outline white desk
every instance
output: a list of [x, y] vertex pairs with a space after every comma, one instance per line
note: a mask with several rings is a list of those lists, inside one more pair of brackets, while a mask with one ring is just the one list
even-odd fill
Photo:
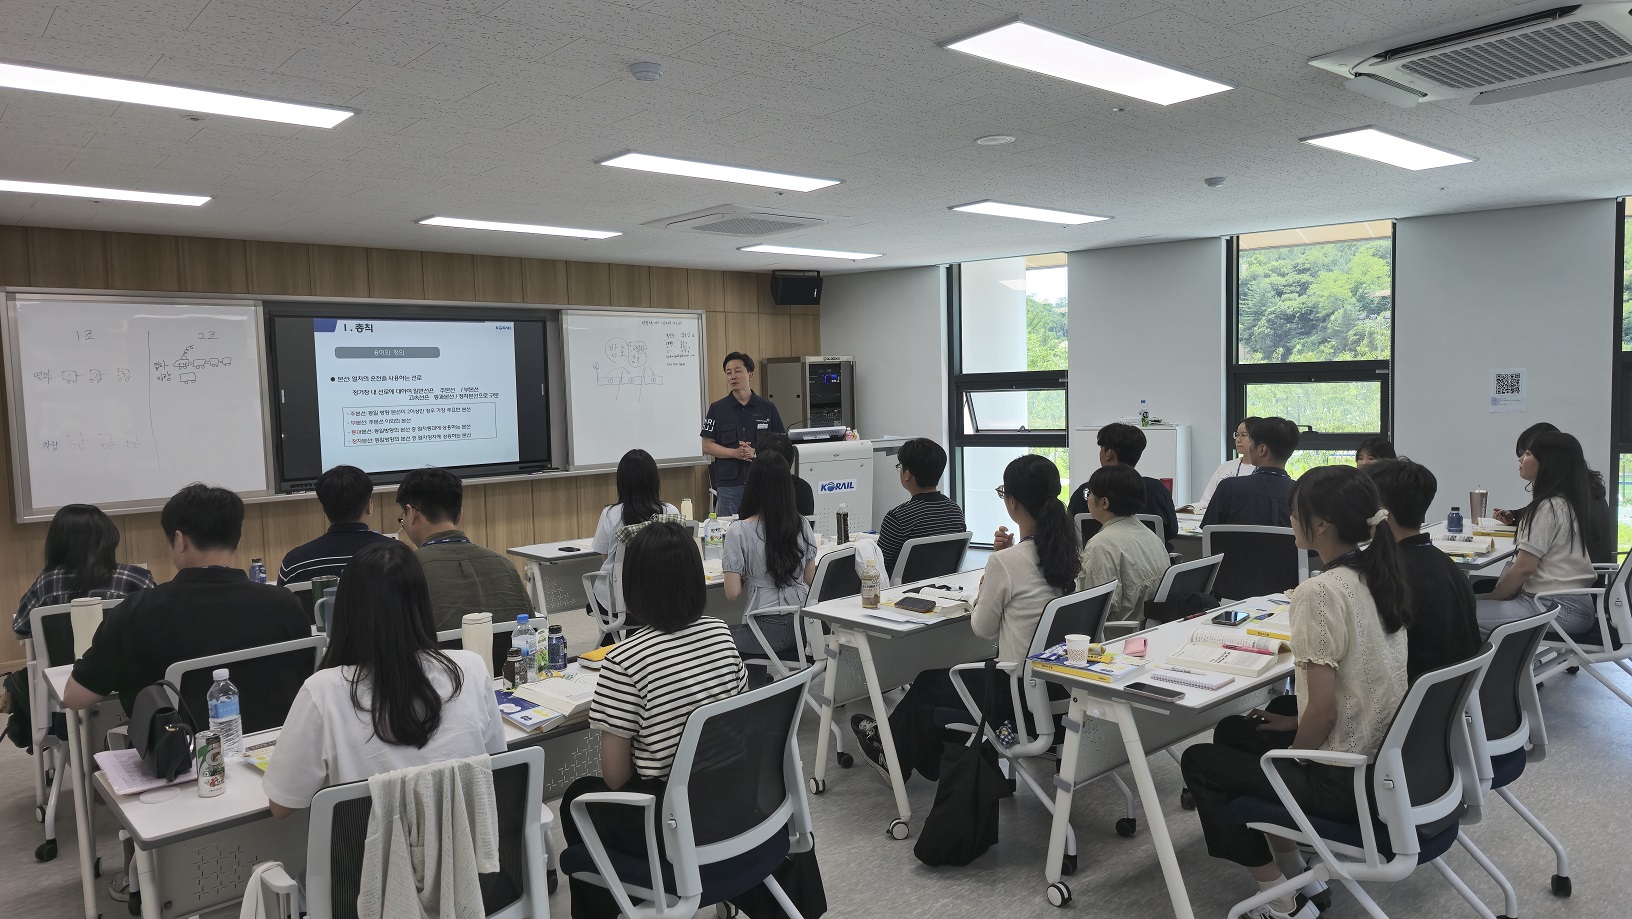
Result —
[[66, 689], [74, 665], [70, 664], [46, 669], [45, 674], [53, 699], [66, 710], [67, 738], [77, 837], [76, 843], [80, 872], [84, 914], [87, 919], [97, 919], [99, 914], [96, 881], [97, 874], [94, 831], [88, 782], [90, 755], [86, 752], [89, 747], [84, 725], [79, 712], [62, 704]]
[[[889, 824], [889, 833], [895, 839], [907, 839], [911, 814], [900, 766], [895, 759], [893, 737], [882, 692], [913, 680], [921, 671], [988, 659], [996, 655], [996, 642], [973, 635], [967, 614], [947, 617], [941, 621], [924, 625], [892, 622], [870, 616], [857, 595], [823, 602], [806, 608], [803, 615], [826, 625], [832, 630], [826, 639], [826, 666], [822, 694], [817, 700], [821, 714], [812, 787], [813, 793], [823, 794], [834, 707], [848, 700], [839, 697], [840, 659], [850, 659], [852, 651], [859, 667], [878, 727], [898, 814]], [[984, 571], [972, 570], [884, 590], [882, 599], [889, 600], [920, 584], [935, 583], [963, 586], [972, 602]]]
[[[1461, 569], [1470, 574], [1492, 565], [1503, 562], [1516, 555], [1516, 539], [1509, 537], [1493, 536], [1494, 552], [1485, 555], [1473, 556], [1450, 556]], [[1422, 532], [1430, 534], [1434, 538], [1441, 538], [1445, 536], [1445, 521], [1438, 521], [1422, 527]], [[1464, 535], [1472, 535], [1474, 526], [1470, 523], [1464, 523]]]
[[[1055, 804], [1044, 877], [1051, 888], [1058, 884], [1066, 900], [1071, 895], [1060, 879], [1075, 786], [1127, 763], [1132, 773], [1177, 918], [1195, 919], [1147, 760], [1147, 753], [1162, 750], [1207, 729], [1227, 715], [1244, 713], [1262, 703], [1270, 685], [1285, 679], [1293, 670], [1291, 655], [1283, 652], [1274, 666], [1257, 678], [1236, 677], [1234, 683], [1214, 691], [1163, 683], [1155, 684], [1185, 692], [1185, 698], [1172, 704], [1128, 693], [1118, 687], [1028, 667], [1030, 676], [1059, 684], [1070, 691], [1069, 708], [1065, 720]], [[1158, 663], [1184, 644], [1193, 630], [1206, 624], [1205, 613], [1135, 634], [1148, 638], [1147, 659]], [[1120, 736], [1122, 750], [1116, 749], [1111, 735], [1112, 726]], [[1119, 648], [1126, 639], [1106, 643]]]
[[602, 554], [590, 550], [591, 539], [585, 538], [509, 548], [508, 554], [524, 559], [528, 573], [527, 581], [536, 611], [547, 616], [550, 612], [574, 608], [582, 609], [587, 601], [583, 594], [581, 576], [598, 569], [602, 562]]

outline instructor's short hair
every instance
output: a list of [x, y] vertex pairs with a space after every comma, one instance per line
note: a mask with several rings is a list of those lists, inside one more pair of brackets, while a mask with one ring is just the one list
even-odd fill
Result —
[[749, 355], [742, 352], [733, 351], [726, 355], [722, 363], [722, 371], [733, 360], [741, 361], [746, 371], [752, 374], [755, 370], [755, 360]]

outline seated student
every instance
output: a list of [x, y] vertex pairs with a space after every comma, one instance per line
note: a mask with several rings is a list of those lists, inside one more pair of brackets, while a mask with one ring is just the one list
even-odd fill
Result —
[[29, 637], [31, 630], [30, 615], [35, 608], [65, 604], [82, 597], [119, 598], [141, 589], [155, 587], [155, 582], [148, 569], [116, 562], [116, 551], [122, 537], [111, 519], [96, 506], [70, 503], [57, 510], [46, 532], [44, 548], [45, 566], [21, 599], [13, 619], [13, 630], [21, 638]]
[[[1231, 800], [1248, 795], [1275, 800], [1277, 795], [1261, 768], [1260, 755], [1270, 749], [1291, 748], [1375, 755], [1408, 688], [1407, 592], [1397, 563], [1398, 547], [1379, 526], [1386, 518], [1377, 489], [1369, 478], [1352, 467], [1330, 466], [1313, 469], [1300, 478], [1291, 495], [1293, 527], [1299, 547], [1317, 551], [1325, 569], [1293, 593], [1291, 643], [1297, 668], [1295, 715], [1271, 708], [1223, 720], [1215, 731], [1215, 743], [1195, 744], [1184, 751], [1180, 768], [1192, 795], [1210, 855], [1244, 865], [1264, 890], [1305, 869], [1294, 844], [1265, 835], [1231, 819], [1228, 809]], [[1313, 762], [1283, 761], [1279, 774], [1309, 815], [1353, 824], [1360, 819], [1350, 770]], [[1308, 898], [1320, 885], [1309, 885], [1299, 894], [1285, 896], [1245, 914], [1250, 919], [1314, 919], [1320, 912]]]
[[[589, 715], [591, 728], [600, 734], [600, 775], [577, 779], [568, 787], [559, 806], [560, 813], [569, 814], [573, 800], [587, 793], [618, 791], [662, 797], [687, 717], [699, 706], [734, 696], [745, 688], [748, 679], [729, 627], [718, 619], [703, 616], [706, 599], [702, 564], [688, 527], [659, 520], [646, 526], [624, 547], [626, 598], [631, 610], [645, 626], [611, 648], [601, 666]], [[611, 849], [638, 855], [645, 853], [645, 837], [639, 808], [590, 806], [587, 810], [601, 840]], [[573, 918], [590, 919], [619, 915], [614, 899], [605, 888], [569, 878]], [[569, 846], [583, 843], [576, 823], [569, 816], [561, 822]], [[662, 819], [660, 807], [652, 812], [654, 821]]]
[[1202, 499], [1193, 503], [1180, 510], [1200, 514], [1204, 514], [1216, 491], [1218, 484], [1225, 479], [1252, 474], [1254, 469], [1248, 451], [1248, 433], [1250, 425], [1262, 419], [1255, 416], [1249, 416], [1238, 423], [1233, 434], [1234, 451], [1238, 454], [1237, 458], [1225, 461], [1214, 471], [1203, 492]]
[[[1076, 534], [1059, 498], [1061, 477], [1055, 464], [1043, 456], [1027, 453], [1008, 463], [997, 493], [1019, 533], [1011, 534], [1005, 526], [996, 531], [969, 626], [978, 637], [998, 640], [998, 662], [1024, 662], [1046, 604], [1074, 590], [1081, 567]], [[897, 763], [905, 780], [915, 771], [929, 781], [938, 781], [943, 741], [936, 720], [937, 709], [965, 710], [948, 669], [921, 671], [889, 716]], [[865, 759], [887, 778], [888, 771], [877, 723], [870, 715], [853, 714], [851, 724]], [[996, 725], [1015, 718], [1007, 675], [1001, 675], [990, 719]], [[985, 698], [984, 672], [961, 675], [976, 701]]]
[[1145, 605], [1154, 595], [1170, 565], [1167, 549], [1158, 537], [1133, 516], [1143, 505], [1146, 493], [1142, 479], [1131, 466], [1112, 465], [1101, 467], [1092, 474], [1084, 488], [1090, 513], [1101, 529], [1083, 548], [1079, 587], [1085, 589], [1116, 581], [1118, 585], [1109, 602], [1107, 620], [1143, 620]]
[[[1138, 427], [1123, 423], [1110, 423], [1098, 431], [1099, 463], [1101, 467], [1119, 464], [1136, 467], [1147, 445], [1147, 437]], [[1164, 543], [1178, 536], [1178, 525], [1171, 493], [1158, 479], [1142, 477], [1147, 498], [1140, 512], [1161, 517]], [[1086, 494], [1087, 486], [1083, 485], [1073, 492], [1067, 511], [1070, 519], [1075, 520], [1078, 514], [1088, 513]], [[1085, 542], [1097, 532], [1097, 524], [1084, 524], [1083, 535]]]
[[1362, 468], [1376, 462], [1397, 459], [1397, 454], [1392, 444], [1387, 438], [1380, 436], [1375, 436], [1362, 441], [1356, 450], [1355, 465]]
[[1202, 526], [1230, 524], [1285, 527], [1290, 513], [1288, 496], [1292, 489], [1292, 481], [1284, 467], [1298, 445], [1299, 433], [1296, 425], [1284, 418], [1270, 417], [1256, 421], [1249, 428], [1247, 450], [1255, 469], [1251, 475], [1221, 481], [1203, 518]]
[[[811, 516], [815, 514], [815, 504], [814, 493], [810, 483], [799, 476], [799, 452], [786, 433], [771, 433], [762, 435], [755, 449], [757, 453], [773, 452], [780, 455], [787, 461], [792, 475], [798, 513], [802, 516]], [[738, 511], [739, 516], [749, 516], [753, 511], [743, 509], [740, 505]]]
[[[311, 628], [298, 598], [283, 588], [251, 582], [244, 570], [233, 566], [244, 519], [244, 504], [235, 492], [194, 482], [168, 500], [159, 516], [177, 573], [168, 583], [131, 593], [120, 606], [108, 611], [81, 660], [76, 662], [63, 699], [68, 708], [85, 709], [116, 692], [128, 716], [141, 689], [164, 679], [166, 668], [172, 663], [308, 637]], [[245, 721], [259, 724], [270, 710], [288, 702], [247, 693], [243, 700]]]
[[[1532, 502], [1518, 513], [1515, 536], [1517, 552], [1491, 591], [1478, 601], [1479, 625], [1486, 634], [1501, 624], [1542, 612], [1545, 604], [1534, 596], [1545, 591], [1570, 590], [1591, 587], [1597, 577], [1587, 550], [1591, 535], [1589, 526], [1590, 480], [1580, 444], [1571, 434], [1543, 432], [1532, 437], [1519, 460], [1519, 475], [1532, 485]], [[1559, 606], [1555, 627], [1574, 636], [1587, 630], [1596, 621], [1595, 600], [1589, 595], [1567, 595], [1548, 599]]]
[[899, 450], [896, 463], [900, 484], [911, 496], [909, 500], [890, 509], [885, 515], [878, 528], [878, 545], [884, 559], [887, 574], [893, 575], [902, 547], [906, 541], [915, 538], [961, 533], [967, 529], [962, 508], [939, 490], [939, 482], [947, 462], [947, 454], [939, 444], [927, 438], [914, 438], [905, 442]]
[[283, 585], [310, 581], [313, 577], [338, 576], [352, 556], [365, 547], [395, 540], [372, 529], [373, 483], [362, 469], [348, 465], [338, 465], [326, 471], [316, 480], [315, 491], [330, 526], [324, 535], [291, 550], [286, 554], [279, 569], [278, 582]]
[[[608, 506], [601, 512], [591, 546], [592, 550], [603, 555], [601, 570], [609, 575], [613, 572], [623, 539], [622, 528], [643, 524], [660, 515], [677, 516], [679, 512], [675, 507], [662, 501], [660, 497], [661, 481], [657, 465], [649, 453], [641, 449], [631, 449], [619, 461], [616, 474], [617, 503]], [[601, 578], [595, 582], [595, 600], [603, 610], [611, 608], [608, 581]]]
[[395, 539], [359, 550], [345, 567], [337, 593], [328, 646], [317, 672], [304, 682], [286, 718], [262, 784], [276, 818], [310, 806], [314, 794], [328, 786], [359, 781], [392, 770], [506, 751], [503, 725], [483, 659], [472, 651], [438, 649], [425, 573], [413, 550]]
[[411, 470], [397, 487], [396, 500], [403, 514], [399, 519], [403, 533], [418, 549], [418, 557], [424, 569], [432, 603], [435, 632], [460, 628], [464, 614], [490, 611], [494, 622], [513, 622], [519, 614], [533, 614], [532, 605], [515, 566], [503, 555], [473, 543], [457, 526], [462, 516], [462, 482], [451, 473], [438, 467]]
[[[801, 606], [804, 602], [815, 571], [816, 543], [811, 527], [796, 511], [791, 473], [785, 460], [777, 453], [758, 456], [750, 466], [741, 503], [756, 512], [732, 524], [725, 535], [722, 566], [726, 599], [734, 601], [748, 590], [744, 613], [775, 606]], [[791, 614], [777, 614], [758, 621], [771, 650], [785, 659], [796, 646]], [[730, 627], [740, 653], [756, 657], [766, 653], [746, 623]]]
[[[1594, 563], [1613, 564], [1617, 562], [1617, 523], [1614, 511], [1609, 504], [1603, 474], [1588, 467], [1590, 493], [1587, 514], [1591, 539], [1588, 545], [1588, 555]], [[1558, 433], [1559, 429], [1550, 423], [1540, 422], [1529, 427], [1519, 435], [1515, 449], [1515, 456], [1521, 456], [1534, 436], [1541, 433]], [[1523, 512], [1495, 509], [1491, 514], [1501, 522], [1512, 526]]]
[[1437, 492], [1437, 480], [1429, 469], [1408, 460], [1384, 459], [1363, 467], [1378, 488], [1383, 507], [1389, 511], [1388, 528], [1398, 543], [1400, 571], [1409, 591], [1412, 613], [1409, 631], [1408, 676], [1413, 682], [1420, 674], [1465, 660], [1477, 653], [1482, 642], [1478, 625], [1475, 595], [1465, 574], [1450, 557], [1432, 545], [1430, 535], [1421, 532], [1423, 519]]

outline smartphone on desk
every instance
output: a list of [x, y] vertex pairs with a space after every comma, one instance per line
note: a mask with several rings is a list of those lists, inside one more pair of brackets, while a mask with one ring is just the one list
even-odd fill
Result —
[[1227, 610], [1212, 617], [1211, 622], [1222, 626], [1240, 626], [1253, 618], [1250, 612], [1239, 610]]
[[1121, 688], [1130, 693], [1147, 697], [1166, 702], [1176, 702], [1185, 699], [1185, 692], [1154, 685], [1149, 683], [1137, 681], [1125, 684]]

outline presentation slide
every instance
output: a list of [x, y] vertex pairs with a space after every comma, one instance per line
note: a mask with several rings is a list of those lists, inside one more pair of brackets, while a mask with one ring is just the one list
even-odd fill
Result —
[[321, 468], [347, 463], [368, 470], [403, 470], [429, 465], [451, 467], [517, 462], [519, 458], [515, 322], [503, 321], [393, 321], [313, 318], [312, 322]]

